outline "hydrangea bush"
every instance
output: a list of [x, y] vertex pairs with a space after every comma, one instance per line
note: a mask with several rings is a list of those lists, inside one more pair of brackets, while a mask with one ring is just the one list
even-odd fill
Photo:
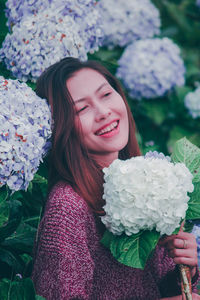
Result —
[[196, 238], [197, 244], [198, 260], [198, 264], [200, 268], [200, 224], [198, 225], [194, 225], [192, 232], [195, 236]]
[[119, 1], [111, 0], [100, 0], [97, 5], [98, 10], [102, 16], [103, 22], [103, 27], [105, 35], [103, 40], [103, 44], [107, 46], [124, 46], [135, 40], [147, 38], [152, 37], [160, 33], [160, 17], [158, 9], [148, 0], [137, 0], [131, 1], [117, 0]]
[[168, 38], [159, 39], [158, 37], [153, 39], [140, 40], [133, 43], [127, 47], [118, 62], [119, 66], [116, 74], [123, 82], [126, 88], [128, 89], [130, 96], [136, 99], [147, 98], [153, 98], [162, 96], [175, 86], [183, 86], [185, 81], [184, 78], [185, 70], [184, 63], [180, 55], [180, 50], [178, 46]]
[[53, 13], [54, 10], [56, 13], [59, 8], [59, 13], [62, 17], [67, 15], [72, 17], [79, 26], [79, 30], [78, 32], [82, 39], [85, 41], [85, 45], [84, 45], [86, 52], [91, 51], [97, 50], [99, 45], [101, 41], [102, 33], [102, 21], [99, 13], [96, 7], [96, 1], [94, 0], [35, 0], [21, 0], [17, 1], [13, 0], [7, 0], [6, 5], [7, 6], [6, 13], [8, 19], [7, 24], [11, 30], [13, 25], [21, 22], [24, 17], [30, 16], [30, 17], [43, 11], [45, 12], [50, 9]]
[[189, 92], [186, 96], [184, 100], [185, 105], [189, 112], [189, 113], [194, 119], [200, 117], [200, 86], [193, 92]]
[[51, 135], [51, 116], [49, 107], [46, 100], [39, 98], [31, 88], [24, 83], [21, 83], [17, 80], [7, 80], [0, 76], [0, 148], [0, 187], [7, 184], [11, 191], [16, 191], [22, 189], [27, 189], [29, 183], [33, 178], [43, 157], [48, 150], [50, 143], [48, 141]]
[[181, 220], [185, 218], [189, 197], [186, 193], [193, 192], [192, 175], [186, 166], [182, 163], [173, 163], [166, 159], [158, 156], [134, 157], [125, 161], [117, 159], [107, 168], [103, 168], [104, 176], [104, 193], [103, 197], [106, 201], [104, 208], [106, 215], [102, 217], [102, 221], [113, 234], [119, 235], [124, 232], [128, 235], [136, 234], [141, 230], [151, 230], [155, 228], [161, 235], [165, 234], [169, 235], [173, 233], [175, 229], [179, 227]]
[[52, 7], [35, 15], [24, 17], [19, 24], [14, 25], [12, 34], [7, 34], [0, 51], [0, 57], [6, 65], [7, 69], [11, 70], [14, 76], [24, 81], [29, 80], [35, 81], [46, 68], [64, 57], [69, 56], [77, 57], [83, 60], [87, 60], [87, 53], [91, 44], [91, 49], [96, 46], [94, 39], [93, 41], [94, 31], [91, 36], [91, 42], [89, 39], [90, 32], [85, 33], [84, 30], [82, 35], [79, 34], [80, 28], [72, 16], [67, 15], [63, 16], [62, 7], [60, 8], [55, 6], [52, 10]]

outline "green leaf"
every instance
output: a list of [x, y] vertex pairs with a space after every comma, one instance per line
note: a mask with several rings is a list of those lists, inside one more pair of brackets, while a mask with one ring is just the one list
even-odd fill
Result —
[[32, 181], [33, 183], [42, 184], [48, 184], [48, 180], [44, 177], [43, 177], [36, 173]]
[[11, 281], [7, 279], [3, 279], [0, 283], [0, 299], [11, 300], [26, 300], [45, 299], [43, 298], [36, 298], [34, 287], [32, 280], [30, 278], [26, 278], [18, 281]]
[[190, 199], [188, 203], [188, 209], [186, 215], [186, 220], [189, 220], [200, 219], [200, 182], [196, 183], [194, 183], [194, 190], [190, 195]]
[[192, 32], [192, 28], [193, 29], [188, 19], [185, 15], [184, 11], [182, 11], [179, 9], [178, 9], [177, 5], [173, 3], [169, 3], [168, 1], [163, 1], [163, 3], [165, 6], [170, 16], [176, 23], [180, 29], [184, 32], [188, 32], [188, 33]]
[[6, 250], [7, 249], [0, 248], [0, 261], [4, 262], [5, 263], [15, 270], [15, 272], [20, 273], [22, 273], [23, 269], [23, 262], [20, 258], [15, 252], [15, 254], [10, 251]]
[[170, 132], [169, 139], [167, 143], [167, 146], [170, 153], [171, 153], [174, 146], [176, 142], [180, 139], [184, 137], [189, 138], [192, 133], [192, 132], [185, 128], [181, 126], [177, 125], [175, 125], [171, 130]]
[[9, 294], [9, 289], [11, 282], [8, 281], [10, 280], [4, 279], [1, 281], [0, 282], [0, 299], [4, 299], [6, 300], [10, 298], [8, 298]]
[[169, 109], [168, 106], [168, 101], [167, 103], [166, 99], [152, 99], [143, 102], [142, 105], [144, 108], [148, 117], [153, 120], [155, 124], [160, 125], [163, 123], [163, 122], [167, 117]]
[[194, 226], [194, 224], [190, 222], [189, 222], [186, 220], [184, 224], [183, 231], [186, 232], [191, 233]]
[[135, 268], [144, 269], [147, 260], [154, 249], [155, 248], [160, 237], [160, 234], [154, 230], [152, 231], [147, 231], [139, 232], [138, 234], [134, 234], [130, 236], [123, 234], [119, 236], [115, 235], [111, 233], [105, 232], [103, 237], [102, 242], [105, 246], [110, 248], [112, 255], [121, 263], [128, 266]]
[[27, 81], [27, 85], [30, 87], [35, 91], [36, 85], [37, 84], [30, 81]]
[[6, 200], [8, 196], [8, 193], [6, 189], [1, 189], [0, 192], [0, 227], [4, 225], [8, 220], [9, 214], [9, 209], [8, 202]]
[[183, 162], [187, 167], [193, 175], [193, 183], [198, 182], [200, 182], [200, 149], [196, 146], [194, 145], [185, 138], [182, 138], [175, 143], [172, 155], [171, 155], [173, 163], [174, 162]]
[[180, 101], [181, 102], [183, 102], [185, 97], [188, 93], [192, 91], [192, 90], [191, 88], [186, 86], [183, 86], [179, 87], [181, 86], [176, 86], [175, 89], [176, 94], [178, 98]]
[[37, 229], [29, 225], [24, 222], [21, 222], [16, 231], [10, 236], [4, 240], [1, 244], [3, 246], [10, 250], [14, 251], [19, 254], [27, 253], [30, 254], [32, 253], [32, 250], [34, 242]]
[[31, 279], [32, 278], [27, 278], [22, 281], [22, 286], [24, 294], [24, 298], [22, 299], [27, 300], [35, 300], [35, 291], [33, 283]]
[[41, 296], [37, 295], [36, 294], [35, 300], [45, 300], [45, 298]]
[[106, 230], [104, 233], [103, 238], [102, 236], [101, 242], [106, 248], [110, 248], [110, 244], [113, 237], [113, 235], [110, 231]]
[[9, 236], [15, 231], [19, 224], [21, 220], [22, 214], [22, 206], [20, 201], [16, 200], [12, 200], [8, 202], [9, 206], [9, 217], [8, 221], [6, 225], [0, 228], [0, 242], [2, 241]]

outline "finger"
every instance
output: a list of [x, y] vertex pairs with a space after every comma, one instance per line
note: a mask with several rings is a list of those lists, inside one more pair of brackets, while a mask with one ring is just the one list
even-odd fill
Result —
[[175, 249], [171, 249], [167, 252], [169, 252], [169, 256], [173, 258], [178, 257], [183, 257], [187, 258], [196, 259], [197, 255], [198, 254], [194, 253], [194, 251], [190, 249], [181, 249], [173, 248]]
[[180, 239], [174, 238], [176, 239], [171, 240], [167, 243], [166, 248], [169, 250], [176, 248], [183, 249], [190, 248], [190, 243], [188, 241]]
[[195, 240], [195, 236], [191, 233], [185, 232], [179, 232], [176, 236], [177, 238], [189, 240]]
[[197, 260], [193, 258], [181, 257], [175, 257], [174, 259], [173, 257], [174, 263], [179, 264], [183, 264], [193, 267], [197, 265]]
[[170, 235], [172, 236], [167, 236], [159, 240], [159, 245], [164, 246], [172, 240], [174, 240], [175, 239], [177, 235]]
[[170, 250], [175, 248], [182, 249], [191, 249], [196, 251], [197, 249], [196, 239], [195, 241], [194, 241], [183, 239], [185, 240], [176, 238], [175, 239], [168, 241], [169, 242], [165, 245], [166, 249]]

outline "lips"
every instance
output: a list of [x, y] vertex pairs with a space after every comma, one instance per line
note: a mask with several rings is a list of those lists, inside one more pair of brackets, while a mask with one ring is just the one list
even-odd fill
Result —
[[115, 120], [111, 122], [110, 123], [103, 126], [95, 132], [95, 136], [96, 135], [100, 136], [108, 133], [113, 131], [113, 129], [117, 128], [119, 123], [119, 120]]

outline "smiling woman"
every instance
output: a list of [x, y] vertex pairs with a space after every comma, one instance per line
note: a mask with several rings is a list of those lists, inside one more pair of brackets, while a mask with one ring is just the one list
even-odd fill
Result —
[[107, 81], [99, 72], [88, 68], [86, 68], [74, 73], [76, 74], [67, 81], [67, 87], [75, 103], [76, 115], [76, 123], [80, 124], [81, 132], [83, 139], [84, 146], [85, 146], [93, 157], [102, 167], [110, 164], [114, 159], [118, 158], [118, 152], [124, 148], [127, 145], [129, 132], [128, 117], [126, 106], [122, 97]]
[[[100, 242], [105, 228], [98, 217], [104, 213], [103, 208], [104, 202], [102, 198], [103, 190], [103, 175], [102, 168], [111, 164], [114, 159], [119, 158], [124, 160], [141, 154], [135, 136], [135, 124], [121, 87], [116, 79], [105, 68], [95, 61], [82, 62], [74, 58], [65, 58], [47, 69], [38, 79], [36, 91], [39, 96], [47, 99], [51, 107], [53, 122], [52, 145], [50, 160], [49, 187], [49, 193], [43, 217], [40, 224], [35, 250], [35, 259], [32, 277], [38, 294], [50, 300], [86, 299], [91, 300], [147, 300], [157, 300], [163, 297], [172, 297], [168, 299], [181, 299], [180, 292], [179, 278], [175, 262], [178, 256], [174, 254], [181, 245], [173, 245], [174, 238], [170, 238], [170, 244], [163, 242], [163, 246], [158, 246], [154, 254], [148, 262], [144, 270], [135, 269], [121, 264], [114, 259], [109, 251]], [[191, 264], [194, 290], [197, 281], [196, 260], [197, 255], [195, 239], [188, 233], [184, 238], [187, 244], [187, 256], [192, 257]], [[168, 255], [169, 246], [172, 256]], [[183, 256], [181, 251], [179, 257]]]

